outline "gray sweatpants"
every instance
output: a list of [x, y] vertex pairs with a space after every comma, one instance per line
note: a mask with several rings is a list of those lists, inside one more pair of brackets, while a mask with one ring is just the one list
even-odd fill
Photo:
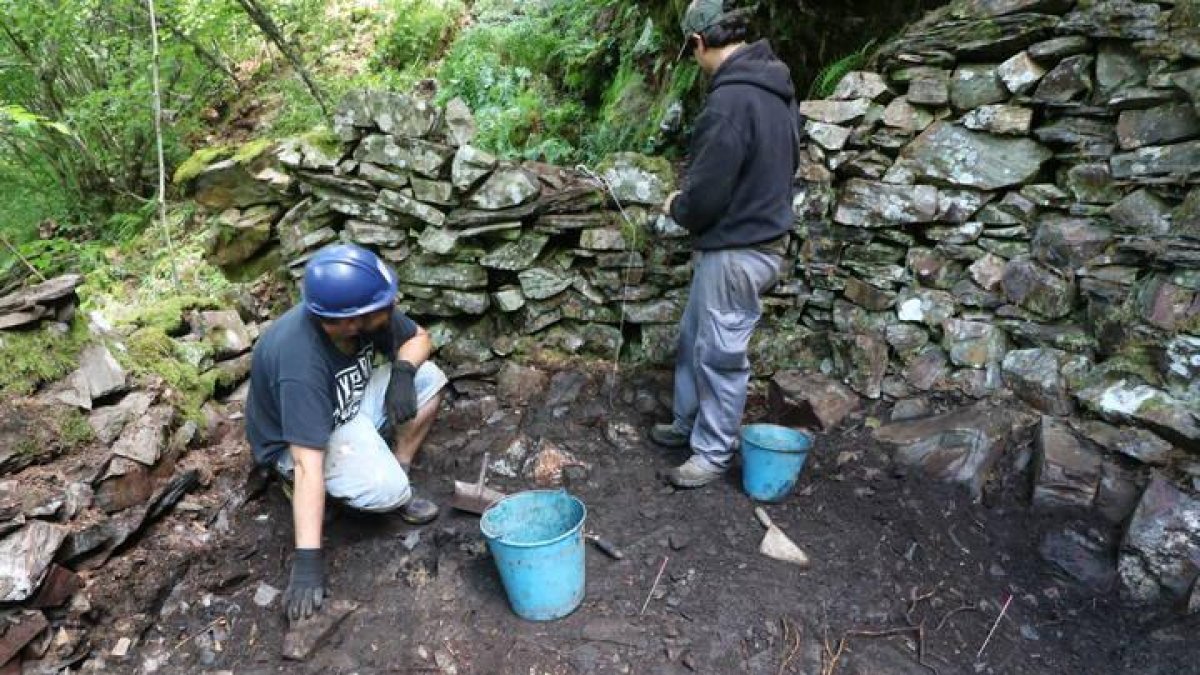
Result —
[[687, 303], [681, 322], [674, 382], [674, 425], [677, 431], [689, 435], [692, 452], [716, 468], [726, 469], [732, 457], [744, 410], [750, 371], [747, 353], [752, 332], [761, 316], [760, 296], [777, 282], [782, 266], [783, 257], [751, 249], [712, 250], [693, 253], [693, 275]]

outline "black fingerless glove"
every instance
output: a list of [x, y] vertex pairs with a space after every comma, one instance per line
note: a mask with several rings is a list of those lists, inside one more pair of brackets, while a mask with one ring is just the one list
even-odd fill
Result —
[[324, 598], [324, 574], [322, 553], [321, 549], [297, 549], [294, 555], [289, 583], [284, 595], [284, 607], [288, 617], [293, 622], [310, 616], [320, 609]]

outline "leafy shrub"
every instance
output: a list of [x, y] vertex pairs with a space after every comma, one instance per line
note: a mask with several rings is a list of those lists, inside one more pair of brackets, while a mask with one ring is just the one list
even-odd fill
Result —
[[393, 0], [391, 22], [378, 44], [374, 58], [376, 68], [384, 67], [401, 70], [433, 60], [452, 37], [465, 8], [459, 0]]
[[837, 85], [845, 75], [852, 71], [859, 70], [869, 61], [871, 51], [877, 41], [873, 39], [858, 50], [842, 57], [823, 67], [813, 82], [807, 98], [811, 99], [824, 98], [832, 95]]

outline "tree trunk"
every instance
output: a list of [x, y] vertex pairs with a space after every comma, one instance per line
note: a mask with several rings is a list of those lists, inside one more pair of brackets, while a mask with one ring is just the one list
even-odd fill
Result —
[[277, 47], [297, 72], [320, 107], [324, 115], [328, 116], [328, 110], [321, 92], [313, 79], [304, 65], [299, 53], [287, 42], [282, 33], [272, 18], [257, 0], [237, 0], [251, 19]]

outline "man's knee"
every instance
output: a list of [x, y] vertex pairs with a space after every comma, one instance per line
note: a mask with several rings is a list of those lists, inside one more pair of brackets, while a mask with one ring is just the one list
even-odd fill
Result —
[[403, 470], [398, 467], [393, 471], [374, 473], [363, 480], [351, 494], [333, 495], [344, 500], [349, 507], [371, 512], [384, 512], [396, 509], [406, 504], [412, 497], [411, 487]]

